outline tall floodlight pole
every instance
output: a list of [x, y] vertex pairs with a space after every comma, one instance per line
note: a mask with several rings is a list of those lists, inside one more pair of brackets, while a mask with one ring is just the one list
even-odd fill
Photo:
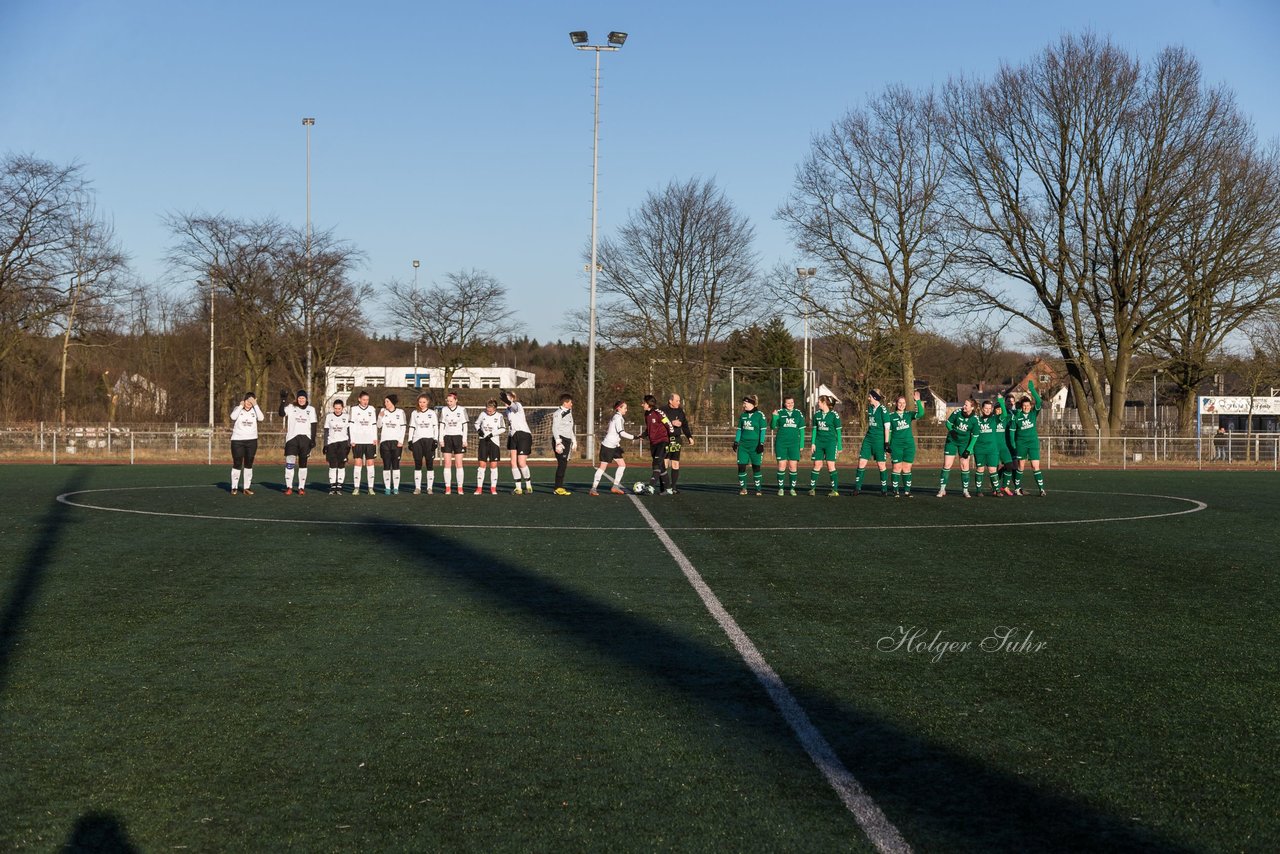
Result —
[[[418, 337], [414, 336], [414, 352], [413, 359], [414, 363], [413, 368], [415, 387], [420, 387], [420, 383], [418, 379]], [[414, 292], [416, 293], [418, 282], [418, 272], [420, 265], [420, 260], [414, 259], [412, 263], [414, 274]]]
[[215, 300], [214, 277], [210, 274], [209, 281], [209, 368], [208, 391], [208, 420], [210, 431], [214, 428], [215, 411], [214, 386], [215, 347], [214, 343], [215, 337], [214, 314]]
[[803, 382], [806, 410], [812, 410], [814, 403], [812, 399], [812, 390], [810, 384], [810, 379], [813, 368], [812, 361], [809, 316], [810, 316], [808, 280], [817, 274], [817, 268], [797, 268], [796, 272], [802, 286], [802, 316], [803, 338], [802, 356], [803, 366]]
[[597, 250], [598, 200], [598, 148], [600, 57], [601, 52], [618, 50], [626, 41], [627, 33], [615, 31], [609, 32], [606, 45], [590, 45], [587, 31], [574, 31], [569, 34], [572, 44], [579, 50], [595, 51], [595, 63], [593, 107], [593, 147], [591, 225], [591, 250], [589, 270], [588, 394], [586, 424], [586, 443], [590, 462], [595, 463], [596, 448], [594, 439], [596, 423], [595, 394], [596, 331], [597, 327], [596, 310], [597, 274], [599, 270]]
[[304, 333], [306, 341], [305, 366], [306, 376], [304, 385], [309, 394], [311, 390], [312, 372], [311, 310], [312, 286], [312, 265], [311, 261], [312, 243], [311, 204], [311, 129], [315, 124], [315, 117], [303, 117], [302, 123], [306, 129], [306, 258], [306, 289], [304, 293]]

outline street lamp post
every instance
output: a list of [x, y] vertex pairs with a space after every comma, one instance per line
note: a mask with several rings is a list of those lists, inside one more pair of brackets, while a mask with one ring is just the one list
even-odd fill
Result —
[[803, 386], [805, 399], [806, 411], [811, 411], [813, 407], [812, 392], [810, 385], [810, 378], [813, 367], [812, 362], [809, 317], [809, 301], [808, 280], [817, 274], [817, 269], [799, 267], [796, 271], [802, 286], [803, 364]]
[[304, 333], [306, 341], [305, 366], [306, 377], [304, 386], [310, 394], [312, 377], [311, 302], [312, 292], [312, 265], [311, 261], [312, 245], [311, 202], [311, 129], [315, 124], [315, 117], [303, 117], [302, 123], [306, 129], [306, 257], [306, 289], [304, 293]]
[[593, 108], [593, 144], [591, 230], [591, 252], [589, 272], [588, 394], [586, 424], [586, 442], [590, 462], [594, 463], [596, 451], [594, 438], [596, 423], [595, 400], [596, 323], [596, 302], [598, 263], [597, 248], [598, 200], [598, 153], [600, 54], [605, 51], [615, 51], [621, 48], [628, 38], [626, 33], [610, 31], [605, 45], [590, 45], [587, 31], [574, 31], [569, 34], [572, 43], [576, 49], [593, 51], [595, 55], [595, 66]]

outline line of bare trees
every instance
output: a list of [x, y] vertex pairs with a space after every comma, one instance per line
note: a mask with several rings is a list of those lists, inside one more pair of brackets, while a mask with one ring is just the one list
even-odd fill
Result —
[[1228, 89], [1206, 85], [1198, 61], [1183, 49], [1170, 48], [1146, 63], [1094, 34], [1065, 36], [1025, 63], [1001, 67], [990, 79], [955, 79], [938, 91], [914, 92], [893, 85], [816, 137], [810, 155], [799, 167], [792, 196], [778, 211], [804, 255], [820, 262], [819, 281], [782, 276], [777, 283], [798, 310], [810, 313], [831, 335], [851, 337], [868, 349], [889, 343], [895, 351], [908, 389], [912, 379], [912, 343], [926, 324], [959, 317], [1017, 319], [1060, 358], [1085, 430], [1116, 433], [1137, 367], [1164, 370], [1181, 391], [1180, 418], [1184, 429], [1191, 423], [1198, 386], [1213, 373], [1230, 338], [1280, 302], [1280, 158], [1275, 147], [1263, 147]]

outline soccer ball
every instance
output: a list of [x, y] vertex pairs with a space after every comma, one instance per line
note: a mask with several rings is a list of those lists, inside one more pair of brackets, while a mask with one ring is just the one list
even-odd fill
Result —
[[638, 495], [649, 494], [653, 494], [653, 488], [649, 483], [642, 481], [636, 481], [633, 486], [633, 492]]

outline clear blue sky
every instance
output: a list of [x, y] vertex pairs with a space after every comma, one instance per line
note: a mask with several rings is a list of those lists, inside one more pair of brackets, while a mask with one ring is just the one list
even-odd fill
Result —
[[1185, 44], [1202, 60], [1208, 81], [1229, 83], [1264, 139], [1280, 138], [1280, 4], [1272, 0], [1115, 0], [1054, 3], [971, 0], [967, 2], [616, 2], [356, 3], [0, 0], [0, 151], [28, 152], [58, 162], [81, 161], [139, 274], [158, 280], [169, 238], [158, 220], [164, 212], [200, 210], [250, 218], [272, 214], [301, 225], [305, 217], [305, 116], [317, 117], [312, 140], [312, 221], [356, 243], [368, 256], [360, 276], [377, 286], [394, 276], [411, 277], [410, 259], [421, 258], [424, 280], [461, 268], [486, 268], [507, 285], [530, 333], [542, 339], [561, 336], [564, 314], [587, 301], [581, 254], [589, 233], [592, 56], [572, 50], [566, 32], [585, 28], [598, 43], [611, 28], [631, 33], [623, 51], [602, 57], [601, 228], [607, 235], [650, 190], [674, 178], [713, 177], [756, 226], [764, 265], [793, 256], [784, 231], [772, 218], [814, 133], [890, 81], [927, 87], [958, 73], [987, 74], [1001, 61], [1027, 58], [1063, 32], [1092, 28], [1145, 57], [1170, 44]]

